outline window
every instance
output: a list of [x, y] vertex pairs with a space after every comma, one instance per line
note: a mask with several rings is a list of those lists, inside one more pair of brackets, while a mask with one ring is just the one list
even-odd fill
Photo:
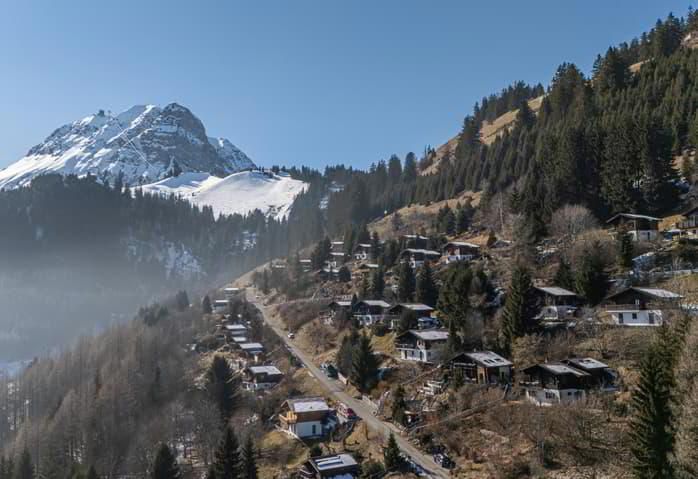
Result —
[[312, 427], [312, 435], [316, 435], [317, 434], [316, 429], [317, 426], [313, 424]]
[[637, 319], [637, 313], [632, 313], [632, 319], [635, 320]]
[[623, 313], [618, 313], [618, 322], [619, 324], [623, 324], [624, 320], [623, 317]]
[[551, 399], [555, 398], [555, 395], [551, 392], [546, 391], [545, 394], [545, 398], [547, 399]]

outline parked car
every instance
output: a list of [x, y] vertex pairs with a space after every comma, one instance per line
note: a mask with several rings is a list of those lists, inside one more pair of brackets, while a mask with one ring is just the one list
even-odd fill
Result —
[[438, 453], [433, 456], [433, 459], [436, 464], [446, 469], [451, 469], [455, 467], [454, 461], [449, 458], [446, 454], [442, 453]]
[[358, 417], [352, 408], [348, 407], [345, 403], [339, 402], [337, 409], [337, 413], [341, 416], [347, 420], [354, 420], [358, 419]]
[[328, 378], [335, 379], [338, 377], [338, 372], [336, 368], [330, 363], [322, 363], [320, 367], [320, 368]]
[[293, 332], [289, 332], [287, 336], [289, 339], [293, 339], [295, 338], [295, 334]]

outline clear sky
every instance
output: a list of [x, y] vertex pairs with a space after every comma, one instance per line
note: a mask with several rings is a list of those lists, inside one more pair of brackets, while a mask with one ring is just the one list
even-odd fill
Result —
[[194, 1], [166, 0], [66, 1], [0, 0], [0, 168], [15, 161], [59, 126], [103, 109], [119, 112], [135, 104], [178, 102], [190, 108], [204, 123], [210, 135], [227, 137], [260, 165], [276, 164], [322, 166], [337, 163], [365, 167], [393, 153], [421, 152], [425, 145], [438, 146], [458, 131], [463, 118], [478, 99], [517, 80], [547, 84], [558, 64], [572, 61], [588, 72], [596, 54], [651, 28], [656, 19], [671, 12], [684, 16], [689, 3], [670, 0], [561, 1], [389, 0], [304, 0]]

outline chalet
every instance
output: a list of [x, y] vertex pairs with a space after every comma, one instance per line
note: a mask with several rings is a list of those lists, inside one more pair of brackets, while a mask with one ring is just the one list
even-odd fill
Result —
[[447, 264], [459, 261], [470, 261], [480, 256], [480, 246], [471, 243], [456, 241], [452, 241], [445, 244], [442, 249], [442, 260]]
[[632, 237], [633, 241], [654, 241], [658, 238], [659, 224], [660, 219], [651, 216], [628, 213], [619, 213], [607, 220], [607, 224], [612, 226], [616, 232], [628, 233]]
[[371, 248], [372, 250], [371, 244], [367, 243], [359, 243], [356, 247], [354, 251], [354, 259], [359, 261], [363, 261], [368, 260], [371, 256]]
[[328, 306], [330, 312], [330, 316], [336, 316], [341, 311], [345, 312], [346, 314], [350, 315], [354, 306], [352, 300], [339, 300], [331, 302]]
[[421, 330], [428, 329], [432, 329], [437, 327], [441, 324], [437, 318], [427, 316], [425, 317], [419, 317], [417, 320], [417, 329]]
[[304, 272], [308, 272], [312, 270], [312, 263], [311, 259], [300, 259], [299, 261], [301, 266], [301, 270]]
[[586, 372], [591, 376], [590, 383], [593, 387], [597, 388], [603, 391], [614, 391], [618, 389], [617, 384], [618, 376], [617, 372], [604, 363], [596, 359], [588, 357], [582, 358], [572, 358], [561, 361], [561, 362], [579, 370]]
[[405, 248], [412, 248], [421, 249], [427, 247], [429, 238], [428, 237], [416, 234], [408, 234], [402, 236], [402, 240], [404, 244]]
[[226, 287], [223, 291], [226, 298], [230, 300], [242, 297], [244, 294], [244, 289], [236, 287]]
[[540, 304], [541, 308], [538, 318], [544, 321], [562, 321], [574, 318], [579, 302], [579, 298], [576, 293], [560, 287], [554, 286], [548, 286], [546, 287], [534, 287], [534, 292], [537, 297]]
[[359, 465], [356, 460], [351, 454], [345, 453], [335, 455], [318, 457], [310, 459], [303, 464], [299, 470], [299, 477], [303, 479], [349, 479], [359, 477], [361, 470]]
[[400, 253], [400, 262], [408, 261], [413, 269], [420, 267], [426, 262], [431, 262], [436, 261], [440, 258], [441, 254], [440, 252], [431, 250], [423, 249], [407, 248]]
[[247, 326], [240, 324], [226, 324], [224, 327], [225, 334], [229, 337], [238, 337], [246, 335], [248, 330]]
[[680, 307], [679, 302], [682, 296], [667, 290], [656, 288], [630, 287], [607, 297], [605, 301], [606, 305], [606, 310], [611, 316], [613, 323], [625, 326], [657, 326], [663, 323], [663, 310]]
[[403, 313], [407, 310], [413, 311], [417, 315], [419, 319], [429, 317], [434, 313], [434, 308], [421, 303], [400, 303], [391, 307], [387, 312], [387, 320], [391, 329], [396, 329], [399, 320]]
[[249, 342], [248, 338], [244, 336], [235, 336], [231, 338], [230, 339], [230, 343], [234, 345], [235, 347], [239, 348], [240, 346], [241, 345]]
[[690, 238], [694, 238], [698, 237], [698, 206], [695, 206], [687, 211], [681, 214], [682, 218], [675, 226], [680, 230], [680, 236], [685, 236]]
[[344, 242], [342, 241], [332, 241], [330, 245], [330, 248], [332, 252], [343, 252], [344, 248]]
[[527, 368], [522, 371], [525, 379], [520, 382], [526, 398], [533, 403], [540, 405], [567, 404], [586, 398], [587, 391], [593, 383], [591, 374], [561, 362], [551, 362], [538, 364]]
[[507, 384], [511, 382], [513, 364], [509, 361], [495, 353], [491, 351], [477, 351], [473, 352], [460, 353], [448, 361], [449, 368], [453, 371], [461, 370], [466, 381], [478, 384]]
[[386, 318], [386, 314], [392, 305], [382, 300], [363, 300], [356, 303], [353, 307], [353, 314], [362, 326], [370, 326], [378, 322], [383, 322]]
[[400, 359], [406, 361], [413, 361], [425, 363], [433, 363], [438, 362], [441, 358], [442, 352], [448, 339], [448, 331], [444, 330], [409, 330], [395, 338], [395, 345], [400, 354]]
[[302, 398], [288, 399], [282, 404], [279, 416], [280, 424], [281, 429], [290, 434], [301, 439], [315, 437], [323, 437], [332, 429], [333, 425], [329, 419], [331, 409], [323, 398], [313, 397], [308, 398]]
[[330, 254], [330, 258], [327, 260], [325, 265], [332, 268], [338, 268], [345, 263], [346, 258], [346, 254], [341, 251], [331, 251]]
[[222, 300], [218, 300], [214, 301], [213, 308], [213, 312], [219, 314], [223, 314], [228, 313], [230, 307], [230, 303], [231, 303], [229, 299], [220, 299]]
[[278, 384], [283, 378], [283, 374], [277, 367], [270, 365], [265, 366], [250, 366], [244, 369], [242, 387], [247, 390], [252, 391], [257, 391], [269, 389]]
[[264, 352], [264, 348], [262, 344], [257, 342], [249, 342], [247, 343], [242, 343], [238, 345], [243, 355], [249, 359], [255, 362], [259, 362]]
[[368, 277], [380, 267], [378, 263], [363, 263], [353, 269], [353, 276], [360, 278]]

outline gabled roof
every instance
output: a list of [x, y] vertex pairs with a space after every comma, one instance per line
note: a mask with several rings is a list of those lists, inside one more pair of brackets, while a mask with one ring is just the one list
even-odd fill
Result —
[[584, 358], [569, 358], [563, 362], [570, 364], [575, 367], [580, 368], [584, 370], [599, 369], [605, 369], [609, 367], [608, 365], [600, 361], [589, 357]]
[[257, 342], [254, 342], [250, 343], [246, 343], [240, 344], [240, 348], [247, 351], [247, 350], [251, 351], [256, 350], [263, 350], [264, 348], [262, 344]]
[[335, 469], [341, 469], [354, 467], [358, 467], [358, 463], [353, 456], [347, 453], [343, 453], [337, 455], [320, 457], [312, 459], [310, 461], [318, 472], [326, 473]]
[[607, 220], [606, 223], [611, 223], [619, 218], [634, 219], [642, 219], [652, 221], [660, 221], [660, 218], [652, 217], [647, 215], [643, 215], [630, 213], [618, 213]]
[[409, 334], [419, 339], [426, 341], [444, 341], [448, 339], [449, 334], [447, 330], [443, 329], [434, 329], [430, 330], [410, 330], [398, 336], [401, 337]]
[[666, 290], [658, 288], [632, 287], [627, 288], [613, 294], [609, 295], [605, 300], [610, 300], [625, 293], [629, 291], [636, 291], [642, 295], [647, 296], [653, 299], [660, 300], [677, 299], [681, 299], [683, 296], [673, 292]]
[[290, 410], [297, 413], [300, 412], [329, 411], [330, 408], [324, 398], [318, 397], [307, 397], [305, 398], [298, 398], [288, 399], [286, 402]]
[[340, 301], [335, 301], [331, 302], [328, 306], [331, 307], [334, 305], [340, 307], [351, 307], [352, 305], [352, 301], [344, 300], [338, 300]]
[[264, 366], [251, 366], [246, 369], [253, 374], [281, 375], [283, 374], [276, 366], [270, 365]]
[[369, 243], [360, 243], [356, 246], [363, 248], [371, 248], [372, 245]]
[[537, 368], [543, 369], [556, 376], [571, 375], [578, 377], [586, 377], [591, 375], [586, 372], [565, 364], [557, 362], [553, 362], [551, 363], [542, 363], [523, 369], [524, 372]]
[[240, 324], [234, 324], [230, 325], [226, 325], [224, 326], [226, 330], [231, 331], [246, 331], [247, 329], [248, 328], [244, 325]]
[[501, 367], [512, 366], [513, 363], [504, 358], [497, 354], [491, 351], [479, 351], [475, 352], [464, 353], [466, 356], [475, 362], [483, 365], [487, 367]]
[[458, 241], [451, 241], [447, 243], [442, 247], [445, 248], [449, 246], [449, 245], [462, 247], [466, 247], [476, 249], [480, 249], [480, 246], [475, 244], [466, 242]]
[[391, 307], [390, 310], [397, 309], [401, 307], [404, 308], [409, 309], [416, 312], [430, 312], [435, 310], [431, 307], [425, 304], [419, 303], [400, 303]]
[[365, 304], [369, 306], [373, 306], [380, 307], [386, 309], [391, 307], [392, 306], [388, 303], [382, 300], [363, 300], [356, 303], [357, 305], [361, 304]]
[[554, 286], [549, 286], [547, 287], [535, 287], [535, 289], [542, 291], [550, 295], [555, 296], [577, 296], [577, 294], [573, 292], [560, 287]]
[[429, 256], [441, 256], [441, 253], [437, 251], [424, 249], [412, 248], [406, 248], [402, 253], [404, 254], [405, 252], [410, 253], [418, 253], [423, 254]]
[[680, 214], [683, 216], [687, 216], [696, 211], [697, 209], [698, 211], [698, 205], [696, 205], [694, 206], [682, 213]]

